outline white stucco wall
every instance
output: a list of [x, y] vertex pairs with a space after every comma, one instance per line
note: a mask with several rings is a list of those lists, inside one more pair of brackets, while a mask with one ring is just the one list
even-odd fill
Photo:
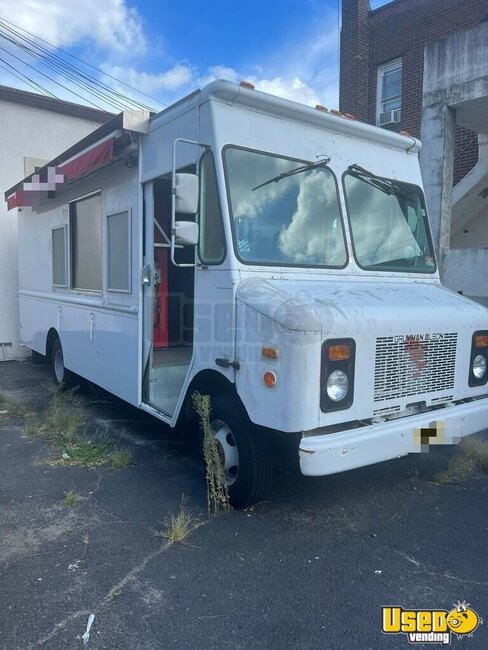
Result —
[[0, 343], [12, 343], [4, 348], [0, 344], [0, 361], [4, 359], [4, 350], [8, 359], [26, 356], [30, 352], [19, 346], [18, 291], [17, 234], [17, 218], [16, 209], [8, 212], [3, 197], [5, 191], [26, 176], [25, 157], [48, 162], [99, 126], [98, 122], [7, 101], [0, 100], [0, 138], [2, 155], [0, 157], [0, 188], [2, 195], [0, 202]]

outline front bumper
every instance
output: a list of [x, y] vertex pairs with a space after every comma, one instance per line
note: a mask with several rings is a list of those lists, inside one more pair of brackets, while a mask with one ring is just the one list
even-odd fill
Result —
[[416, 415], [330, 434], [303, 437], [299, 447], [300, 466], [302, 474], [310, 476], [328, 475], [400, 457], [412, 453], [427, 451], [430, 445], [439, 444], [456, 444], [464, 437], [488, 428], [488, 398], [484, 398], [464, 404], [449, 406], [445, 408]]

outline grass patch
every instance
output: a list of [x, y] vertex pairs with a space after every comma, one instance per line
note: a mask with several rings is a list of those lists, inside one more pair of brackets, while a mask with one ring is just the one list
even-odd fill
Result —
[[199, 417], [201, 426], [203, 433], [203, 454], [206, 471], [207, 495], [207, 506], [209, 515], [216, 515], [222, 510], [226, 510], [230, 509], [230, 504], [228, 488], [225, 481], [224, 467], [222, 461], [217, 441], [211, 426], [210, 415], [211, 417], [211, 404], [209, 396], [195, 392], [192, 396], [192, 400], [194, 408]]
[[175, 515], [170, 513], [163, 523], [163, 529], [155, 534], [164, 538], [168, 544], [183, 543], [190, 533], [196, 528], [199, 523], [197, 519], [192, 516], [187, 507], [187, 498], [183, 495], [181, 502], [179, 512]]
[[446, 469], [437, 474], [436, 478], [436, 482], [440, 484], [448, 484], [463, 483], [468, 481], [481, 472], [488, 473], [488, 440], [482, 438], [477, 436], [470, 436], [462, 440], [448, 464]]
[[112, 454], [111, 459], [111, 463], [114, 468], [120, 469], [124, 469], [130, 466], [133, 462], [133, 457], [131, 452], [128, 449], [120, 448], [115, 450]]
[[121, 589], [114, 587], [111, 589], [110, 589], [107, 595], [108, 600], [112, 600], [117, 597], [121, 595], [122, 592]]
[[101, 465], [109, 465], [115, 468], [127, 467], [132, 461], [132, 456], [130, 451], [117, 445], [107, 434], [97, 429], [92, 434], [88, 434], [88, 417], [82, 401], [74, 391], [63, 392], [55, 389], [52, 393], [48, 408], [42, 417], [31, 423], [27, 431], [31, 435], [40, 435], [57, 451], [57, 457], [50, 461], [50, 465], [76, 465], [86, 467], [93, 467]]
[[62, 505], [65, 507], [70, 508], [74, 507], [74, 506], [81, 498], [80, 496], [76, 494], [72, 489], [68, 491], [63, 494], [65, 495], [62, 501]]
[[17, 418], [29, 416], [31, 412], [31, 407], [26, 404], [22, 404], [14, 402], [11, 400], [7, 399], [4, 395], [0, 394], [0, 417], [4, 417]]

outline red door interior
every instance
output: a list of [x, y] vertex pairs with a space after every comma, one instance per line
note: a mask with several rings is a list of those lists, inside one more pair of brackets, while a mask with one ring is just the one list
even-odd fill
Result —
[[[153, 348], [158, 349], [168, 347], [169, 341], [168, 298], [168, 253], [167, 242], [156, 225], [154, 225], [154, 275], [155, 279], [154, 286], [153, 334]], [[165, 220], [157, 216], [158, 223], [165, 232], [167, 224], [160, 222]], [[157, 246], [157, 244], [165, 244], [166, 247]]]

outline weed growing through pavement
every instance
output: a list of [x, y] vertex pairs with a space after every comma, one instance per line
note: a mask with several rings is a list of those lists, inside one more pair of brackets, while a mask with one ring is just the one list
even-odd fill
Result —
[[446, 468], [436, 476], [436, 481], [441, 484], [450, 483], [461, 483], [467, 481], [481, 471], [488, 474], [488, 440], [482, 438], [478, 436], [470, 436], [462, 440], [448, 464]]
[[64, 507], [71, 508], [82, 498], [72, 490], [67, 491], [63, 494], [65, 495], [62, 501], [62, 504]]
[[209, 515], [216, 515], [222, 510], [228, 510], [230, 507], [228, 488], [225, 481], [224, 468], [217, 440], [211, 426], [210, 415], [211, 417], [211, 402], [209, 396], [195, 392], [192, 396], [192, 400], [195, 410], [199, 417], [201, 426], [203, 433], [203, 454], [206, 470], [207, 496], [207, 506]]
[[132, 453], [128, 449], [120, 448], [115, 450], [112, 454], [111, 459], [111, 463], [114, 468], [121, 469], [125, 469], [131, 465], [133, 461]]
[[115, 587], [112, 587], [114, 588], [110, 589], [107, 595], [108, 600], [112, 600], [117, 597], [121, 595], [122, 592], [121, 589], [119, 589]]
[[163, 527], [161, 531], [157, 531], [156, 534], [166, 540], [168, 544], [183, 543], [190, 533], [199, 525], [199, 521], [192, 516], [187, 506], [187, 497], [183, 495], [178, 514], [170, 514], [163, 520]]
[[57, 459], [50, 461], [50, 465], [77, 465], [88, 467], [106, 464], [116, 468], [126, 467], [132, 463], [132, 457], [130, 451], [116, 445], [108, 435], [98, 429], [92, 434], [87, 434], [88, 419], [82, 401], [73, 390], [64, 392], [58, 389], [53, 391], [46, 413], [28, 426], [27, 432], [31, 435], [41, 435], [59, 454]]
[[32, 409], [31, 405], [14, 402], [5, 397], [4, 395], [0, 394], [0, 418], [3, 417], [17, 418], [30, 416]]

